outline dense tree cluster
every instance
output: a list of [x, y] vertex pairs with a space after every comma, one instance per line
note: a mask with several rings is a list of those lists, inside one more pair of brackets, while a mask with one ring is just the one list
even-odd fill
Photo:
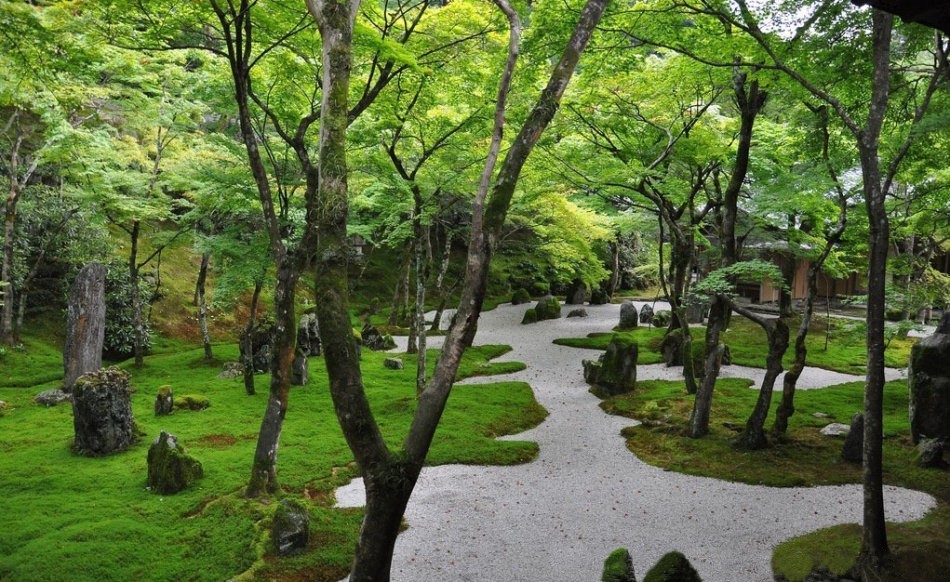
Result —
[[[575, 281], [606, 294], [634, 285], [661, 287], [673, 309], [671, 325], [692, 354], [688, 306], [701, 302], [710, 308], [702, 370], [687, 357], [683, 380], [696, 399], [689, 435], [704, 436], [727, 325], [733, 312], [757, 321], [769, 336], [768, 378], [740, 441], [751, 448], [766, 446], [765, 419], [786, 348], [796, 351], [772, 433], [780, 436], [794, 410], [795, 383], [806, 361], [805, 339], [822, 279], [856, 273], [866, 282], [868, 373], [865, 419], [865, 558], [869, 569], [887, 552], [880, 477], [881, 402], [886, 310], [903, 319], [927, 317], [930, 309], [950, 307], [950, 218], [948, 42], [940, 33], [842, 2], [757, 3], [696, 0], [528, 2], [501, 0], [304, 2], [111, 0], [102, 2], [1, 3], [0, 20], [0, 179], [5, 187], [0, 284], [0, 342], [13, 345], [35, 307], [59, 304], [74, 272], [91, 259], [110, 263], [113, 313], [111, 348], [142, 361], [149, 347], [149, 305], [161, 295], [161, 257], [169, 245], [193, 244], [197, 265], [194, 300], [207, 360], [212, 359], [209, 311], [251, 296], [249, 332], [264, 300], [274, 323], [272, 375], [247, 494], [256, 497], [277, 490], [277, 451], [288, 402], [300, 297], [313, 295], [337, 417], [368, 485], [368, 507], [351, 580], [388, 579], [392, 544], [487, 293], [524, 288], [534, 295], [563, 292]], [[365, 397], [351, 319], [350, 291], [361, 284], [370, 253], [384, 253], [398, 265], [388, 304], [391, 324], [407, 327], [418, 358], [418, 406], [407, 441], [393, 449], [384, 443]], [[432, 376], [426, 375], [426, 306], [442, 309], [455, 297], [459, 311]], [[783, 319], [764, 321], [738, 300], [743, 282], [774, 282]], [[788, 328], [795, 264], [806, 263], [801, 325], [793, 339]], [[783, 255], [780, 266], [757, 260]]]

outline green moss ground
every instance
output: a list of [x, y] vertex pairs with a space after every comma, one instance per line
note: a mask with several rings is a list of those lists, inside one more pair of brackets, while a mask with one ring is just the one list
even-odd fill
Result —
[[[275, 503], [245, 499], [239, 495], [246, 481], [266, 397], [268, 376], [257, 376], [258, 396], [246, 397], [241, 380], [216, 380], [221, 365], [202, 363], [200, 349], [149, 356], [141, 371], [125, 366], [133, 375], [133, 409], [143, 437], [131, 450], [103, 458], [76, 457], [68, 450], [73, 429], [70, 405], [47, 409], [33, 405], [30, 400], [41, 388], [56, 387], [62, 374], [60, 355], [55, 349], [41, 350], [27, 344], [29, 357], [13, 354], [4, 359], [0, 398], [10, 404], [0, 421], [0, 514], [5, 518], [0, 543], [0, 580], [56, 580], [68, 573], [71, 580], [224, 580], [246, 572], [248, 578], [336, 580], [343, 576], [351, 558], [362, 511], [330, 508], [332, 490], [357, 474], [335, 418], [321, 358], [311, 358], [311, 385], [293, 388], [280, 448], [279, 473], [283, 494], [300, 497], [310, 507], [313, 531], [309, 551], [292, 558], [274, 559], [268, 553], [266, 521]], [[455, 387], [428, 459], [433, 464], [454, 462], [510, 464], [528, 461], [538, 453], [536, 443], [493, 440], [495, 436], [533, 427], [547, 415], [524, 382]], [[415, 405], [414, 358], [406, 355], [406, 370], [384, 370], [384, 355], [366, 351], [362, 364], [367, 391], [385, 437], [394, 447], [404, 438]], [[195, 486], [174, 496], [158, 496], [145, 489], [147, 448], [162, 428], [174, 434], [204, 466], [205, 476]], [[212, 403], [204, 412], [178, 411], [168, 417], [155, 417], [152, 410], [157, 389], [168, 384], [176, 394], [202, 394]], [[460, 375], [488, 374], [518, 369], [518, 363], [489, 364], [489, 360], [508, 350], [503, 345], [470, 349]], [[215, 345], [218, 360], [237, 359], [234, 345]]]

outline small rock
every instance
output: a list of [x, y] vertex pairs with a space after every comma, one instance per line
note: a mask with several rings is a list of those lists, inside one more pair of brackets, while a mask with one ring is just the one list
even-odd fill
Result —
[[170, 386], [165, 385], [160, 387], [159, 386], [154, 406], [154, 412], [156, 416], [162, 416], [171, 414], [174, 407], [174, 403], [173, 394]]
[[569, 312], [567, 316], [568, 318], [579, 317], [588, 317], [589, 315], [585, 308], [577, 308], [579, 309], [574, 309]]
[[842, 459], [847, 462], [854, 463], [862, 463], [863, 456], [864, 418], [862, 413], [856, 413], [852, 419], [850, 428], [846, 436], [842, 451]]
[[827, 436], [840, 436], [847, 435], [850, 429], [850, 426], [845, 424], [839, 423], [831, 423], [822, 428], [820, 431], [821, 434]]
[[210, 407], [210, 402], [208, 398], [202, 395], [184, 395], [174, 401], [174, 409], [178, 410], [187, 409], [187, 410], [200, 411]]
[[384, 367], [388, 369], [395, 370], [400, 370], [404, 369], [404, 361], [400, 358], [393, 357], [384, 359]]
[[830, 417], [827, 413], [819, 412], [815, 412], [811, 415], [816, 418], [828, 418]]
[[919, 466], [925, 468], [939, 468], [947, 465], [943, 458], [944, 451], [948, 444], [946, 440], [942, 439], [922, 439], [918, 447], [919, 456], [918, 461]]
[[70, 400], [71, 396], [67, 393], [60, 389], [49, 389], [41, 392], [34, 397], [33, 401], [37, 404], [47, 407], [57, 406], [59, 404]]
[[362, 329], [361, 333], [362, 341], [362, 345], [367, 347], [372, 350], [377, 351], [383, 351], [395, 348], [396, 344], [389, 334], [383, 334], [374, 326], [370, 324], [366, 324]]
[[225, 362], [222, 367], [222, 371], [217, 376], [218, 379], [232, 379], [242, 377], [244, 373], [244, 365], [240, 362]]
[[305, 549], [309, 538], [309, 515], [306, 509], [299, 502], [285, 498], [280, 501], [274, 514], [271, 531], [276, 551], [280, 555], [287, 555]]
[[167, 495], [176, 493], [184, 489], [193, 482], [203, 476], [203, 469], [201, 463], [186, 453], [183, 447], [178, 444], [177, 437], [162, 430], [158, 437], [149, 448], [147, 455], [147, 483], [150, 489], [154, 492]]
[[521, 324], [532, 324], [538, 321], [537, 313], [536, 309], [532, 307], [527, 309], [524, 314]]
[[645, 303], [641, 308], [639, 316], [639, 321], [641, 324], [648, 325], [652, 324], [653, 319], [654, 315], [654, 310], [651, 305]]
[[643, 582], [701, 582], [701, 578], [697, 572], [692, 566], [689, 561], [682, 553], [674, 551], [666, 554], [648, 571], [643, 579]]

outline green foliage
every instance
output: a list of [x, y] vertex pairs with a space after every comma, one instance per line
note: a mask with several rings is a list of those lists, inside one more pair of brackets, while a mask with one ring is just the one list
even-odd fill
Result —
[[529, 302], [531, 298], [529, 293], [524, 287], [518, 287], [513, 294], [511, 300], [512, 305], [517, 305]]
[[740, 261], [729, 266], [717, 269], [708, 274], [704, 279], [691, 288], [694, 293], [708, 296], [721, 295], [736, 296], [736, 282], [769, 280], [778, 286], [787, 289], [789, 284], [785, 281], [780, 269], [774, 263], [758, 259], [746, 261]]
[[[129, 357], [134, 351], [134, 340], [135, 336], [134, 321], [134, 314], [131, 295], [131, 287], [127, 267], [121, 263], [113, 262], [107, 266], [106, 287], [106, 320], [104, 342], [104, 352], [111, 354], [118, 358]], [[143, 346], [146, 351], [150, 349], [152, 333], [148, 321], [143, 321], [144, 331], [144, 339]], [[144, 279], [140, 279], [139, 284], [140, 297], [150, 298], [152, 290]]]
[[[34, 467], [15, 481], [0, 479], [0, 508], [7, 522], [0, 540], [0, 578], [47, 580], [61, 577], [63, 562], [69, 560], [71, 577], [78, 581], [124, 578], [218, 580], [234, 578], [260, 560], [260, 569], [275, 579], [320, 569], [325, 579], [340, 579], [351, 562], [362, 511], [332, 508], [332, 490], [358, 474], [333, 413], [322, 358], [310, 358], [311, 386], [293, 390], [293, 414], [287, 414], [281, 446], [281, 472], [285, 495], [309, 498], [312, 537], [329, 542], [312, 547], [296, 559], [264, 564], [264, 526], [269, 514], [259, 502], [245, 499], [239, 494], [246, 482], [264, 400], [246, 397], [239, 380], [216, 380], [218, 369], [203, 364], [201, 349], [150, 356], [141, 370], [133, 369], [133, 411], [144, 434], [156, 434], [163, 429], [177, 435], [204, 467], [205, 478], [170, 498], [154, 495], [145, 490], [147, 442], [140, 442], [127, 451], [93, 461], [72, 455], [67, 446], [73, 430], [70, 407], [42, 408], [29, 403], [37, 388], [0, 388], [0, 399], [11, 404], [2, 419], [6, 441], [0, 448], [0, 471], [11, 472], [16, 467]], [[520, 432], [537, 424], [546, 414], [525, 383], [506, 383], [456, 387], [438, 430], [428, 463], [523, 463], [535, 457], [536, 443], [496, 440], [497, 436]], [[416, 404], [414, 355], [405, 355], [406, 371], [383, 370], [382, 361], [387, 355], [368, 352], [362, 356], [368, 395], [387, 441], [394, 449], [402, 443]], [[192, 387], [211, 399], [214, 405], [198, 414], [178, 413], [162, 418], [151, 414], [156, 392], [164, 385]], [[504, 346], [480, 346], [467, 351], [461, 373], [466, 375], [510, 371], [518, 363], [490, 364], [489, 360], [507, 350]], [[236, 345], [216, 345], [218, 357], [236, 359]]]

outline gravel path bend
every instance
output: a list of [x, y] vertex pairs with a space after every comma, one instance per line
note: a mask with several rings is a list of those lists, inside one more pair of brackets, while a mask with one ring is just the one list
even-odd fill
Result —
[[[505, 439], [538, 441], [541, 451], [535, 462], [511, 467], [450, 465], [424, 469], [407, 508], [408, 529], [397, 540], [392, 571], [393, 581], [418, 582], [466, 581], [491, 582], [582, 582], [599, 580], [604, 558], [616, 547], [629, 548], [640, 577], [665, 553], [674, 549], [684, 553], [707, 582], [769, 581], [772, 548], [787, 538], [835, 524], [861, 521], [862, 493], [859, 485], [789, 488], [754, 486], [668, 472], [645, 464], [628, 451], [619, 431], [635, 421], [603, 413], [582, 379], [580, 361], [595, 353], [551, 344], [552, 339], [609, 330], [618, 320], [619, 305], [587, 306], [590, 317], [553, 320], [526, 326], [519, 325], [526, 306], [505, 305], [481, 315], [477, 343], [508, 343], [514, 350], [501, 358], [526, 362], [528, 369], [514, 374], [474, 380], [485, 382], [509, 379], [530, 382], [540, 403], [551, 413], [547, 420], [532, 430]], [[887, 486], [885, 499], [888, 521], [917, 520], [936, 504], [928, 494]], [[810, 369], [800, 384], [813, 388], [861, 378]], [[366, 501], [361, 479], [337, 490], [338, 506], [360, 506]], [[638, 366], [638, 379], [674, 377], [681, 371], [657, 366]], [[732, 366], [729, 375], [752, 377], [760, 370]]]

